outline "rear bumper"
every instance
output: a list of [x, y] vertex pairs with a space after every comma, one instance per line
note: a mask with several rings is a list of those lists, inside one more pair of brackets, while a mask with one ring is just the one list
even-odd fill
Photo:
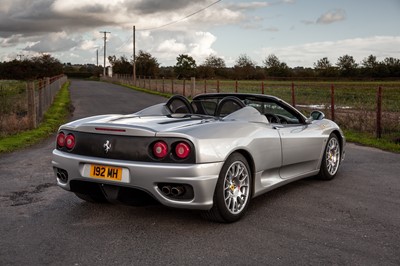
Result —
[[[70, 182], [75, 180], [133, 188], [144, 190], [151, 195], [162, 204], [167, 206], [179, 208], [207, 210], [211, 208], [213, 204], [213, 196], [218, 178], [223, 162], [200, 164], [184, 164], [156, 163], [125, 161], [82, 156], [59, 151], [54, 149], [52, 163], [53, 167], [65, 170], [68, 174], [68, 180], [65, 182], [57, 177], [57, 184], [62, 188], [66, 190], [71, 190]], [[123, 176], [121, 181], [106, 180], [90, 177], [88, 171], [90, 164], [104, 165], [123, 168]], [[194, 196], [191, 200], [183, 199], [172, 199], [164, 194], [158, 186], [161, 183], [165, 183], [184, 184], [192, 187]]]

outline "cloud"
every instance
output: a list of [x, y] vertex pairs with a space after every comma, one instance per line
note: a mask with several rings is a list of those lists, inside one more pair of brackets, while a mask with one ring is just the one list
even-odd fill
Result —
[[267, 2], [240, 2], [242, 3], [232, 4], [228, 4], [227, 7], [228, 9], [235, 10], [252, 10], [267, 7], [271, 5]]
[[336, 22], [341, 21], [346, 19], [346, 13], [344, 9], [334, 9], [336, 10], [332, 10], [325, 13], [318, 18], [316, 22], [318, 24], [330, 24]]
[[187, 48], [186, 49], [186, 45], [183, 43], [177, 42], [177, 40], [175, 39], [169, 39], [167, 40], [166, 40], [161, 43], [160, 44], [157, 49], [156, 52], [161, 53], [168, 53], [168, 54], [172, 53], [176, 54], [185, 53]]
[[69, 36], [64, 32], [60, 32], [62, 33], [58, 33], [50, 34], [45, 37], [41, 38], [41, 40], [34, 43], [25, 47], [24, 50], [26, 51], [30, 51], [42, 53], [56, 52], [69, 50], [75, 47], [79, 44], [79, 41], [69, 38]]
[[[165, 0], [161, 1], [157, 0], [140, 0], [136, 5], [132, 5], [130, 9], [132, 11], [133, 7], [135, 10], [135, 12], [145, 14], [150, 14], [162, 12], [176, 11], [179, 10], [184, 9], [188, 6], [192, 6], [193, 2], [192, 1], [182, 0]], [[209, 1], [199, 0], [195, 3], [198, 4], [206, 6]]]
[[263, 29], [263, 31], [272, 32], [278, 32], [279, 30], [279, 28], [275, 27], [267, 27]]
[[[176, 57], [180, 54], [187, 54], [193, 57], [197, 63], [204, 61], [210, 54], [218, 54], [212, 47], [217, 39], [212, 33], [199, 31], [197, 32], [180, 33], [176, 38], [163, 38], [169, 35], [162, 35], [155, 34], [148, 36], [148, 40], [141, 40], [139, 47], [146, 47], [145, 51], [150, 53], [160, 61], [167, 65], [174, 65], [176, 62]], [[153, 44], [158, 43], [158, 46]]]
[[274, 54], [282, 61], [293, 67], [300, 66], [309, 67], [313, 67], [313, 63], [326, 56], [334, 65], [340, 56], [347, 54], [352, 56], [359, 62], [369, 55], [372, 54], [376, 56], [378, 60], [382, 60], [386, 57], [391, 57], [400, 58], [400, 50], [393, 48], [400, 47], [400, 36], [374, 36], [372, 37], [347, 39], [336, 41], [316, 42], [284, 47], [264, 47], [259, 54], [260, 58], [264, 58], [270, 54]]
[[213, 43], [218, 39], [212, 34], [208, 32], [196, 32], [193, 37], [194, 37], [193, 42], [189, 45], [191, 48], [189, 52], [193, 57], [197, 58], [197, 62], [199, 60], [203, 60], [211, 54], [216, 54], [216, 53], [212, 48]]

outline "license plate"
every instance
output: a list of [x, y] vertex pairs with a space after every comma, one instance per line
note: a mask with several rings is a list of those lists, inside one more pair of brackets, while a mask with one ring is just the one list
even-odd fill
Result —
[[122, 177], [122, 168], [116, 167], [107, 166], [99, 165], [91, 165], [90, 170], [90, 176], [92, 177], [105, 179], [110, 180], [121, 181]]

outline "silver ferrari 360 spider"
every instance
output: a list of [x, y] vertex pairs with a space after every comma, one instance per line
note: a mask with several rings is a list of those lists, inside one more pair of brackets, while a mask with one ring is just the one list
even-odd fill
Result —
[[220, 222], [235, 222], [243, 216], [252, 198], [285, 184], [305, 177], [316, 176], [326, 180], [334, 178], [344, 157], [346, 140], [337, 124], [325, 118], [322, 112], [314, 111], [309, 118], [282, 100], [272, 96], [252, 94], [201, 94], [191, 100], [179, 95], [172, 96], [166, 103], [154, 105], [136, 113], [127, 115], [103, 115], [86, 118], [71, 122], [60, 127], [57, 136], [52, 162], [58, 185], [64, 189], [75, 193], [79, 198], [91, 202], [116, 202], [131, 203], [138, 197], [150, 196], [166, 206], [202, 210], [203, 217]]

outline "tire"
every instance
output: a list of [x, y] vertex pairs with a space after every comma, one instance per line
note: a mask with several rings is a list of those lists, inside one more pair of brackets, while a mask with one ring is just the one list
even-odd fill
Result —
[[228, 157], [221, 170], [214, 194], [214, 202], [212, 208], [208, 211], [202, 214], [204, 218], [217, 222], [228, 223], [234, 222], [240, 219], [245, 213], [249, 205], [252, 194], [251, 183], [252, 185], [252, 178], [250, 169], [247, 161], [244, 156], [238, 153], [234, 153]]
[[104, 196], [105, 195], [97, 194], [90, 194], [84, 193], [74, 192], [75, 195], [82, 200], [92, 203], [104, 203], [108, 202]]
[[336, 135], [335, 134], [331, 134], [326, 145], [324, 152], [318, 177], [323, 180], [332, 180], [336, 175], [339, 168], [340, 163], [341, 159], [341, 148], [340, 143]]

